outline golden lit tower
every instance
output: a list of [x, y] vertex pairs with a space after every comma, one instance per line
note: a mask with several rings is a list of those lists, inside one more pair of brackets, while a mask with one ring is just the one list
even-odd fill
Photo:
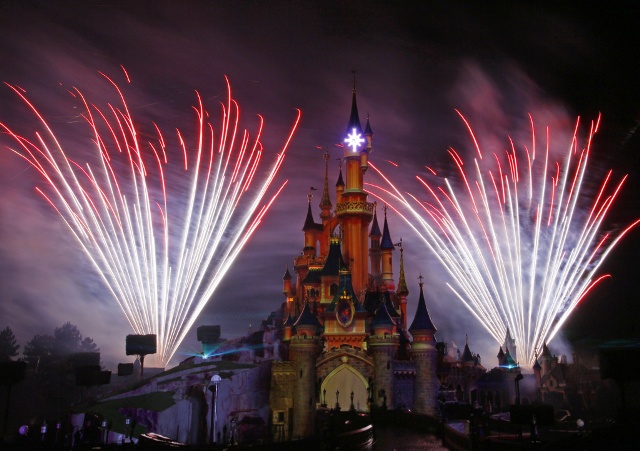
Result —
[[369, 121], [367, 121], [366, 134], [366, 140], [360, 124], [357, 107], [355, 85], [354, 83], [351, 114], [347, 130], [347, 136], [344, 140], [344, 158], [346, 178], [346, 184], [336, 206], [336, 214], [339, 220], [343, 233], [343, 248], [344, 260], [349, 265], [354, 291], [359, 294], [366, 288], [368, 279], [368, 248], [367, 244], [368, 232], [368, 227], [373, 215], [373, 203], [367, 202], [367, 195], [363, 188], [363, 177], [368, 165], [368, 155], [372, 148], [372, 133]]

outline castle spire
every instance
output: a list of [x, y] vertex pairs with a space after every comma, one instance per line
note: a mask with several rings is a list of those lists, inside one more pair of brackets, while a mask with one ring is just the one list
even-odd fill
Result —
[[397, 294], [399, 298], [400, 315], [401, 325], [402, 330], [406, 331], [407, 325], [407, 318], [406, 314], [407, 306], [407, 298], [409, 291], [406, 282], [404, 268], [403, 249], [402, 238], [399, 243], [400, 251], [400, 268], [399, 281], [397, 290]]
[[419, 279], [420, 293], [415, 316], [411, 326], [410, 326], [409, 330], [414, 336], [418, 332], [431, 332], [432, 336], [437, 330], [431, 319], [426, 306], [423, 289], [423, 276], [420, 274]]
[[356, 97], [356, 84], [355, 71], [353, 71], [354, 77], [353, 82], [352, 99], [352, 103], [350, 116], [348, 125], [346, 131], [347, 136], [352, 133], [362, 135], [363, 133], [361, 125], [359, 118]]
[[323, 156], [325, 163], [325, 177], [324, 181], [323, 192], [321, 200], [320, 205], [322, 212], [321, 217], [324, 219], [325, 210], [326, 211], [330, 210], [332, 206], [329, 193], [328, 172], [328, 166], [329, 154], [326, 150]]
[[404, 269], [403, 252], [402, 238], [399, 243], [400, 251], [400, 266], [399, 281], [397, 290], [397, 294], [407, 296], [409, 292], [406, 282]]
[[384, 219], [383, 232], [380, 246], [382, 261], [382, 280], [388, 290], [393, 291], [395, 288], [395, 284], [393, 277], [392, 253], [395, 248], [391, 238], [388, 225], [386, 211], [387, 213], [387, 206], [385, 205], [383, 209], [384, 213]]
[[378, 282], [381, 275], [381, 260], [380, 239], [382, 235], [378, 224], [377, 213], [377, 203], [374, 201], [374, 212], [371, 229], [369, 234], [370, 240], [370, 247], [369, 251], [371, 275], [376, 282]]
[[436, 375], [436, 364], [437, 354], [435, 333], [436, 329], [429, 316], [424, 297], [422, 275], [420, 275], [420, 294], [416, 313], [412, 324], [409, 330], [413, 338], [410, 354], [416, 366], [416, 373], [414, 385], [414, 409], [417, 413], [435, 415], [437, 408], [438, 381]]

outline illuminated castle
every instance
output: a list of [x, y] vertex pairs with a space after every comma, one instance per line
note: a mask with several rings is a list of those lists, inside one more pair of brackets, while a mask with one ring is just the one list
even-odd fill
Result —
[[[316, 413], [319, 408], [364, 411], [375, 409], [407, 408], [417, 413], [436, 414], [438, 384], [436, 370], [436, 330], [430, 318], [425, 301], [422, 279], [415, 317], [408, 327], [406, 312], [409, 291], [405, 280], [402, 243], [394, 244], [390, 234], [385, 207], [383, 228], [381, 233], [375, 204], [370, 202], [363, 187], [369, 156], [373, 149], [373, 132], [368, 118], [363, 131], [359, 118], [354, 88], [341, 165], [335, 188], [335, 209], [332, 203], [329, 187], [328, 165], [329, 155], [325, 153], [325, 173], [318, 224], [314, 219], [310, 193], [304, 229], [304, 246], [300, 255], [293, 259], [293, 274], [287, 269], [283, 278], [283, 291], [286, 299], [276, 324], [280, 329], [284, 346], [283, 361], [273, 362], [270, 398], [273, 427], [282, 438], [307, 437], [314, 435]], [[397, 288], [394, 281], [393, 254], [396, 246], [400, 246], [400, 262]]]

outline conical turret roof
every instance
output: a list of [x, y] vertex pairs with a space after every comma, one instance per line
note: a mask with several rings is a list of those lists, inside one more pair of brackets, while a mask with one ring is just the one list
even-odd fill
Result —
[[383, 326], [395, 326], [395, 323], [388, 310], [386, 303], [382, 303], [375, 313], [374, 317], [371, 322], [371, 327], [373, 328]]
[[344, 187], [345, 185], [343, 178], [342, 171], [342, 166], [340, 166], [338, 179], [336, 183], [336, 187]]
[[465, 345], [461, 358], [462, 362], [471, 362], [475, 360], [475, 359], [469, 348], [468, 343], [468, 337], [466, 337]]
[[386, 214], [386, 207], [385, 209], [385, 214], [384, 221], [382, 238], [380, 246], [380, 249], [390, 250], [394, 250], [395, 248], [391, 238], [390, 235], [387, 219]]
[[417, 307], [415, 316], [413, 321], [409, 329], [410, 332], [417, 331], [435, 331], [437, 330], [432, 321], [429, 314], [427, 309], [423, 291], [423, 284], [424, 283], [420, 282], [420, 293]]
[[362, 134], [362, 129], [361, 124], [359, 118], [356, 97], [356, 91], [354, 86], [352, 97], [352, 104], [350, 116], [348, 125], [346, 131], [347, 134], [353, 133], [354, 128], [357, 134]]
[[305, 231], [311, 230], [316, 228], [316, 224], [313, 218], [312, 212], [311, 209], [311, 203], [309, 202], [308, 206], [308, 210], [303, 228], [302, 230]]
[[323, 267], [320, 272], [320, 276], [338, 276], [341, 270], [345, 265], [343, 261], [342, 256], [340, 245], [340, 242], [338, 238], [331, 238], [330, 243], [329, 251], [327, 256]]
[[377, 216], [377, 209], [374, 209], [374, 215], [373, 217], [371, 230], [369, 236], [373, 238], [374, 237], [380, 238], [382, 235], [379, 226]]
[[294, 326], [298, 327], [303, 326], [312, 326], [319, 327], [321, 326], [316, 316], [312, 313], [308, 302], [305, 302], [303, 309], [300, 315], [294, 325]]
[[370, 125], [370, 121], [368, 116], [367, 114], [367, 119], [364, 133], [368, 136], [373, 136], [373, 132], [371, 127]]

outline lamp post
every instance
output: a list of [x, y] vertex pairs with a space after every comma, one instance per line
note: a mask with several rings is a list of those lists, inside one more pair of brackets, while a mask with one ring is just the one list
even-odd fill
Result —
[[214, 432], [216, 420], [217, 410], [216, 406], [217, 404], [217, 393], [218, 385], [221, 381], [221, 377], [216, 373], [211, 378], [210, 382], [209, 389], [212, 393], [211, 410], [210, 436], [209, 444], [213, 444], [214, 442], [215, 436]]

